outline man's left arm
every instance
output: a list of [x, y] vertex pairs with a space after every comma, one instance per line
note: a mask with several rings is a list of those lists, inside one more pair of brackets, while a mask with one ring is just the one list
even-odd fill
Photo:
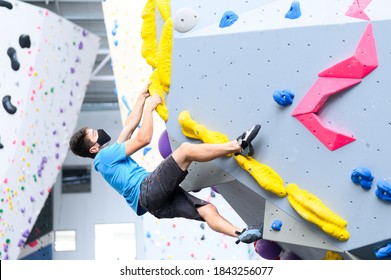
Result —
[[143, 113], [145, 103], [146, 99], [150, 96], [148, 89], [148, 88], [150, 84], [149, 82], [141, 91], [137, 99], [132, 111], [126, 120], [123, 128], [117, 140], [117, 143], [121, 143], [129, 139], [132, 135], [137, 127], [140, 123]]

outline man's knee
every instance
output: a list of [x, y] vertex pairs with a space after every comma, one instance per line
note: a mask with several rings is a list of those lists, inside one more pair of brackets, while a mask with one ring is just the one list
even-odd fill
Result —
[[193, 145], [187, 142], [185, 142], [181, 144], [177, 149], [185, 158], [189, 152], [191, 148], [191, 145]]
[[204, 205], [197, 208], [197, 209], [201, 216], [202, 217], [205, 219], [205, 217], [212, 215], [216, 215], [214, 214], [218, 213], [217, 209], [214, 205], [209, 203], [209, 204]]

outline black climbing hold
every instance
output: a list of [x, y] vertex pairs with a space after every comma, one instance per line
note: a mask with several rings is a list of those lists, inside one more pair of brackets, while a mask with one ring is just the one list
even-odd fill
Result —
[[4, 7], [10, 9], [10, 11], [13, 7], [12, 3], [11, 3], [7, 1], [0, 0], [0, 7]]
[[30, 48], [31, 46], [31, 41], [29, 35], [23, 34], [19, 37], [19, 43], [22, 48]]
[[3, 97], [2, 102], [4, 109], [10, 114], [15, 114], [17, 110], [17, 109], [13, 104], [12, 106], [11, 100], [11, 96], [9, 95], [7, 95]]
[[14, 48], [10, 47], [7, 51], [7, 53], [11, 60], [11, 66], [14, 71], [18, 71], [20, 67], [20, 64], [17, 59], [16, 50]]
[[1, 137], [0, 140], [0, 149], [3, 149], [4, 147], [4, 146], [1, 142]]

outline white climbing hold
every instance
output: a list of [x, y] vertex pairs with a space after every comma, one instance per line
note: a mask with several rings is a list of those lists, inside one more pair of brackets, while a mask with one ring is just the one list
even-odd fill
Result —
[[174, 16], [173, 21], [173, 25], [174, 29], [178, 32], [183, 33], [187, 32], [194, 28], [198, 23], [199, 22], [199, 18], [195, 11], [189, 8], [183, 8], [178, 10]]

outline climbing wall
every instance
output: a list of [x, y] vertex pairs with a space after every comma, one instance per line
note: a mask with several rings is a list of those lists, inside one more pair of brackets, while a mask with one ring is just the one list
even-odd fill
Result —
[[[171, 17], [173, 21], [170, 84], [165, 101], [168, 109], [167, 129], [172, 148], [186, 141], [201, 142], [203, 137], [185, 137], [177, 118], [186, 110], [192, 120], [212, 131], [218, 131], [233, 140], [256, 122], [262, 125], [259, 136], [254, 140], [255, 153], [251, 159], [221, 157], [210, 164], [193, 164], [191, 174], [183, 185], [189, 190], [212, 185], [211, 175], [217, 174], [215, 183], [220, 192], [248, 224], [264, 222], [264, 239], [275, 241], [303, 258], [323, 258], [328, 251], [337, 252], [345, 258], [386, 259], [391, 239], [391, 227], [389, 222], [391, 179], [387, 163], [390, 150], [388, 139], [391, 134], [391, 118], [389, 107], [389, 95], [391, 64], [391, 43], [387, 34], [391, 27], [389, 2], [384, 0], [362, 1], [347, 0], [257, 1], [170, 1]], [[272, 179], [276, 179], [284, 190], [274, 192]], [[277, 220], [282, 225], [277, 228], [272, 227]]]
[[0, 97], [2, 101], [0, 112], [0, 197], [0, 259], [16, 259], [29, 237], [33, 226], [51, 190], [68, 150], [68, 142], [77, 120], [99, 44], [98, 37], [58, 16], [45, 9], [38, 8], [18, 1], [0, 1], [0, 22], [2, 27], [0, 45]]

